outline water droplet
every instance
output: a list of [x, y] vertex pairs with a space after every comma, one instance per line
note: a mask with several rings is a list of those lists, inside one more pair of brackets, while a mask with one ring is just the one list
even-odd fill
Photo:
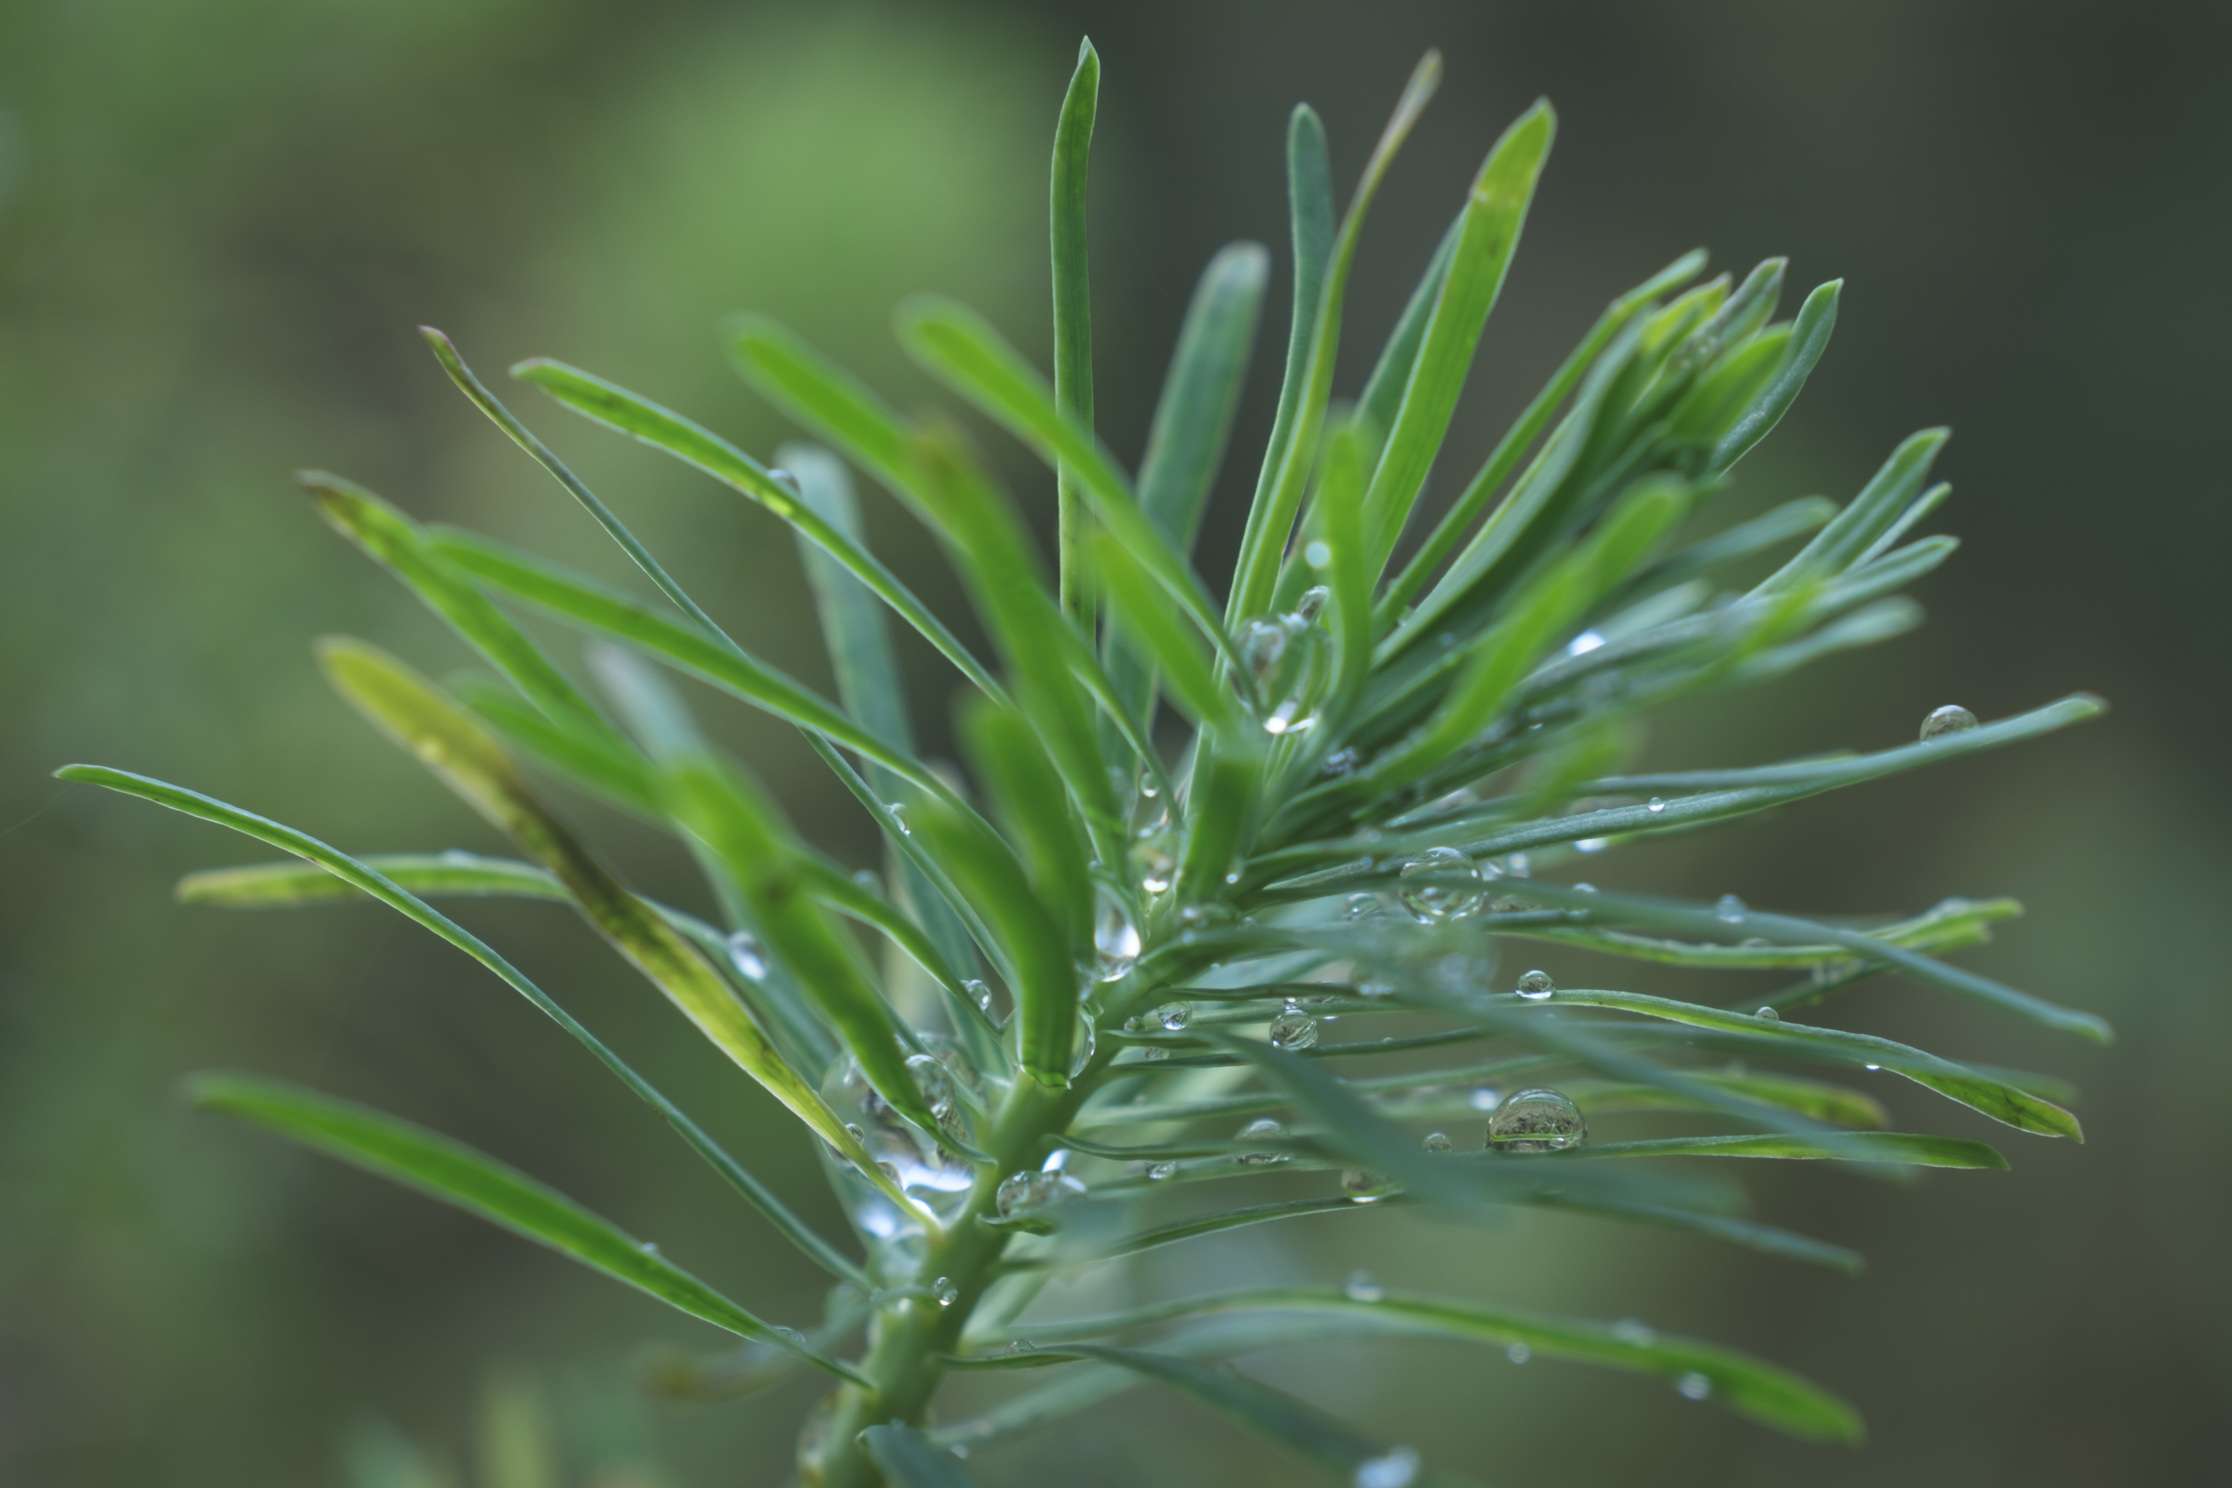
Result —
[[1304, 1050], [1315, 1044], [1319, 1034], [1318, 1019], [1296, 1005], [1290, 1003], [1287, 1008], [1271, 1020], [1268, 1030], [1269, 1041], [1274, 1048], [1290, 1051]]
[[1330, 565], [1333, 555], [1331, 546], [1322, 540], [1312, 540], [1305, 545], [1304, 552], [1305, 561], [1313, 568], [1322, 569]]
[[1506, 1357], [1513, 1365], [1525, 1365], [1531, 1360], [1532, 1352], [1530, 1345], [1520, 1341], [1515, 1341], [1506, 1346]]
[[932, 1295], [939, 1307], [943, 1309], [951, 1307], [958, 1297], [959, 1289], [948, 1277], [940, 1276], [934, 1279], [931, 1289]]
[[1638, 1347], [1648, 1347], [1655, 1344], [1657, 1336], [1654, 1329], [1633, 1317], [1616, 1321], [1611, 1328], [1614, 1335], [1623, 1341]]
[[1151, 1181], [1159, 1182], [1171, 1178], [1177, 1171], [1177, 1162], [1168, 1160], [1150, 1163], [1145, 1170], [1145, 1177]]
[[1369, 892], [1358, 892], [1348, 896], [1344, 903], [1343, 913], [1346, 920], [1355, 922], [1378, 917], [1383, 909], [1383, 902], [1377, 894]]
[[1587, 855], [1591, 855], [1603, 852], [1609, 845], [1609, 839], [1602, 837], [1588, 837], [1576, 840], [1573, 845], [1577, 852]]
[[1400, 900], [1418, 922], [1427, 925], [1464, 917], [1478, 910], [1485, 892], [1476, 886], [1483, 878], [1478, 868], [1461, 850], [1443, 846], [1428, 849], [1403, 864], [1398, 877], [1410, 886], [1399, 889]]
[[1410, 1488], [1417, 1481], [1421, 1460], [1418, 1452], [1409, 1446], [1396, 1446], [1385, 1453], [1359, 1462], [1353, 1477], [1354, 1488]]
[[995, 1205], [1000, 1218], [1012, 1219], [1065, 1200], [1081, 1196], [1087, 1191], [1078, 1179], [1059, 1171], [1017, 1171], [1003, 1179], [995, 1191]]
[[1135, 838], [1129, 851], [1132, 868], [1143, 892], [1153, 896], [1165, 893], [1171, 888], [1177, 864], [1173, 835], [1167, 828], [1150, 831]]
[[925, 1052], [908, 1056], [904, 1061], [906, 1069], [913, 1077], [931, 1114], [943, 1123], [955, 1110], [955, 1094], [953, 1076], [945, 1064], [932, 1054]]
[[1341, 1190], [1354, 1204], [1365, 1204], [1376, 1202], [1387, 1194], [1387, 1185], [1378, 1176], [1361, 1169], [1347, 1169], [1342, 1172], [1340, 1179]]
[[[1315, 624], [1324, 612], [1330, 599], [1330, 589], [1324, 585], [1316, 585], [1307, 589], [1298, 597], [1292, 617], [1305, 625]], [[1325, 549], [1327, 557], [1330, 558], [1330, 549]], [[1313, 544], [1322, 549], [1326, 547], [1322, 544]]]
[[1661, 797], [1653, 796], [1646, 802], [1646, 809], [1650, 814], [1655, 815], [1663, 813], [1666, 808], [1666, 801]]
[[1427, 1132], [1422, 1141], [1422, 1147], [1426, 1152], [1438, 1154], [1453, 1151], [1454, 1144], [1448, 1133], [1438, 1130]]
[[897, 802], [886, 803], [886, 810], [891, 823], [902, 836], [911, 836], [911, 828], [906, 820], [904, 804]]
[[1741, 924], [1746, 917], [1747, 907], [1742, 899], [1732, 893], [1722, 895], [1715, 903], [1715, 918], [1726, 924]]
[[1344, 1284], [1343, 1292], [1350, 1300], [1365, 1303], [1379, 1302], [1384, 1296], [1384, 1289], [1368, 1270], [1358, 1269], [1350, 1273]]
[[1321, 762], [1319, 769], [1320, 775], [1327, 778], [1341, 778], [1353, 772], [1360, 762], [1359, 752], [1353, 747], [1343, 746], [1327, 754]]
[[1599, 649], [1606, 644], [1606, 638], [1595, 629], [1584, 631], [1572, 638], [1565, 648], [1568, 656], [1582, 656]]
[[1179, 1001], [1173, 1001], [1162, 1005], [1154, 1011], [1153, 1017], [1163, 1030], [1177, 1033], [1187, 1027], [1192, 1017], [1192, 1005]]
[[1518, 979], [1514, 993], [1524, 1001], [1541, 1001], [1550, 999], [1556, 990], [1553, 978], [1545, 971], [1531, 968]]
[[980, 1010], [989, 1014], [992, 1007], [992, 994], [988, 983], [978, 978], [964, 979], [961, 985], [961, 990], [974, 1001]]
[[642, 1241], [638, 1247], [639, 1251], [646, 1256], [659, 1257], [661, 1253], [658, 1245], [651, 1241]]
[[1865, 1063], [1863, 1067], [1865, 1071], [1873, 1073], [1882, 1071], [1882, 1066], [1878, 1063]]
[[759, 941], [748, 932], [738, 931], [727, 939], [728, 958], [735, 971], [747, 980], [756, 982], [765, 979], [768, 969], [766, 959]]
[[1096, 980], [1104, 983], [1118, 980], [1130, 972], [1139, 959], [1142, 947], [1140, 933], [1126, 905], [1113, 891], [1103, 888], [1100, 894], [1094, 930], [1095, 965], [1094, 974]]
[[1555, 1090], [1538, 1088], [1516, 1092], [1501, 1102], [1488, 1123], [1488, 1145], [1502, 1152], [1551, 1152], [1568, 1150], [1581, 1144], [1586, 1139], [1586, 1125], [1582, 1114], [1571, 1098]]
[[1283, 1126], [1276, 1118], [1260, 1117], [1247, 1122], [1236, 1134], [1236, 1140], [1244, 1142], [1262, 1142], [1274, 1140], [1283, 1135]]
[[1036, 1352], [1037, 1346], [1034, 1342], [1028, 1339], [1014, 1339], [1007, 1345], [1006, 1352], [1012, 1355], [1019, 1356], [1026, 1355]]
[[1976, 716], [1965, 707], [1950, 704], [1933, 709], [1923, 720], [1919, 732], [1919, 738], [1925, 741], [1942, 735], [1974, 728], [1979, 724]]
[[1358, 983], [1355, 989], [1356, 993], [1365, 999], [1377, 1001], [1392, 997], [1396, 990], [1393, 984], [1385, 980], [1376, 978], [1368, 978]]
[[1238, 640], [1238, 649], [1242, 661], [1259, 684], [1267, 683], [1285, 659], [1289, 638], [1288, 629], [1274, 620], [1260, 618], [1248, 621], [1242, 628]]
[[1701, 1401], [1709, 1397], [1712, 1392], [1712, 1381], [1707, 1375], [1696, 1371], [1689, 1371], [1682, 1374], [1677, 1381], [1676, 1389], [1684, 1398], [1693, 1401]]
[[1760, 1019], [1770, 1021], [1779, 1021], [1780, 1017], [1779, 1011], [1771, 1005], [1762, 1005], [1757, 1010], [1754, 1016]]
[[1472, 1110], [1484, 1113], [1493, 1111], [1500, 1102], [1500, 1093], [1494, 1086], [1477, 1086], [1467, 1094], [1467, 1103]]

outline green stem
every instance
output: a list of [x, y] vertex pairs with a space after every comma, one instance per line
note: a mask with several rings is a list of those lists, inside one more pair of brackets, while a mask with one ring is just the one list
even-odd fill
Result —
[[997, 1161], [981, 1171], [961, 1213], [927, 1249], [919, 1274], [925, 1279], [943, 1277], [955, 1289], [951, 1304], [942, 1307], [920, 1298], [907, 1298], [879, 1313], [861, 1369], [874, 1384], [871, 1390], [848, 1384], [836, 1393], [801, 1448], [801, 1477], [815, 1488], [877, 1488], [883, 1480], [858, 1439], [862, 1430], [884, 1422], [919, 1423], [942, 1374], [941, 1356], [951, 1351], [988, 1286], [1012, 1233], [982, 1222], [996, 1214], [996, 1190], [1005, 1174], [1040, 1166], [1047, 1136], [1066, 1130], [1092, 1086], [1089, 1078], [1079, 1078], [1068, 1090], [1054, 1090], [1019, 1077], [1001, 1105], [983, 1149]]

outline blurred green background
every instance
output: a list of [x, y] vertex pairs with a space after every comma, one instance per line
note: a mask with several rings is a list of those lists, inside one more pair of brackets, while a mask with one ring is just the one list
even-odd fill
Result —
[[[1855, 1282], [1576, 1219], [1463, 1237], [1390, 1214], [1371, 1233], [1283, 1227], [1173, 1255], [1190, 1277], [1335, 1276], [1362, 1260], [1388, 1279], [1710, 1333], [1794, 1364], [1858, 1399], [1875, 1438], [1859, 1455], [1798, 1448], [1635, 1380], [1430, 1346], [1329, 1345], [1278, 1359], [1269, 1374], [1496, 1482], [2172, 1482], [2203, 1472], [2232, 1394], [2227, 1172], [2223, 592], [2232, 88], [2223, 8], [1996, 5], [737, 4], [10, 0], [0, 11], [0, 698], [0, 1483], [324, 1483], [405, 1440], [465, 1461], [489, 1392], [539, 1391], [585, 1482], [778, 1482], [804, 1393], [720, 1406], [647, 1402], [632, 1382], [647, 1344], [707, 1345], [689, 1324], [439, 1207], [179, 1108], [174, 1078], [216, 1064], [295, 1077], [449, 1129], [557, 1183], [780, 1318], [817, 1312], [818, 1281], [573, 1046], [466, 962], [376, 907], [247, 918], [172, 906], [178, 872], [258, 854], [212, 830], [50, 782], [53, 765], [89, 757], [196, 784], [361, 851], [493, 844], [412, 765], [361, 729], [317, 683], [305, 643], [331, 630], [369, 635], [440, 671], [463, 657], [432, 619], [314, 520], [286, 472], [311, 463], [350, 473], [423, 516], [477, 525], [616, 575], [591, 525], [447, 386], [412, 329], [438, 323], [488, 372], [533, 352], [573, 359], [691, 412], [765, 454], [786, 431], [725, 371], [713, 331], [730, 310], [768, 308], [909, 404], [933, 397], [888, 342], [888, 309], [912, 289], [951, 290], [1043, 348], [1047, 137], [1081, 30], [1106, 63], [1093, 175], [1100, 424], [1133, 461], [1186, 292], [1217, 244], [1283, 238], [1281, 135], [1293, 100], [1320, 107], [1346, 184], [1417, 53], [1441, 46], [1449, 78], [1374, 215], [1351, 303], [1350, 390], [1494, 132], [1539, 92], [1561, 109], [1558, 148], [1452, 442], [1466, 468], [1606, 299], [1695, 242], [1737, 267], [1786, 251], [1797, 287], [1846, 275], [1843, 323], [1801, 406], [1741, 472], [1732, 505], [1855, 488], [1900, 435], [1945, 421], [1960, 557], [1925, 585], [1926, 632], [1658, 727], [1652, 758], [1674, 767], [1899, 741], [1940, 701], [1998, 715], [2085, 686], [2113, 698], [2109, 720], [2013, 753], [1798, 807], [1738, 832], [1614, 854], [1596, 876], [1797, 908], [1881, 910], [2004, 890], [2031, 908], [1976, 964], [2117, 1021], [2122, 1042], [2100, 1052], [1892, 986], [1847, 1005], [1855, 1025], [2080, 1080], [2089, 1146], [2009, 1139], [2017, 1171], [1896, 1186], [1810, 1171], [1757, 1177], [1765, 1213], [1871, 1254]], [[516, 403], [755, 649], [823, 678], [789, 538], [719, 489], [521, 394]], [[806, 1143], [561, 911], [475, 909], [471, 922], [829, 1222]], [[986, 1481], [1207, 1484], [1290, 1465], [1187, 1404], [1138, 1392], [1056, 1434], [977, 1459]], [[712, 719], [836, 851], [865, 861], [870, 833], [793, 736], [709, 701]], [[585, 804], [576, 813], [645, 886], [689, 897], [682, 866], [624, 823]], [[870, 530], [888, 560], [951, 614], [955, 594], [914, 529], [878, 506]], [[1241, 448], [1267, 425], [1286, 291], [1275, 284]], [[1229, 555], [1250, 465], [1236, 461], [1207, 545]], [[1021, 490], [1048, 483], [1000, 445]], [[1965, 1131], [1944, 1103], [1901, 1110]]]

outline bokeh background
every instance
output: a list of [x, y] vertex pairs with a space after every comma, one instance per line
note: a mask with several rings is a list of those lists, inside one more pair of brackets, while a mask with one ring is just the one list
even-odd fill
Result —
[[[173, 906], [178, 872], [258, 855], [239, 840], [47, 779], [56, 763], [91, 757], [194, 783], [362, 851], [491, 844], [418, 770], [359, 727], [316, 681], [308, 637], [362, 633], [442, 670], [460, 651], [402, 592], [318, 526], [286, 474], [310, 463], [348, 472], [426, 517], [474, 524], [616, 575], [583, 516], [450, 390], [411, 328], [440, 323], [485, 370], [545, 352], [612, 374], [766, 451], [786, 432], [724, 368], [713, 330], [733, 309], [769, 308], [908, 403], [933, 399], [886, 336], [891, 304], [921, 287], [969, 298], [1026, 345], [1044, 346], [1046, 141], [1081, 31], [1106, 62], [1092, 184], [1101, 427], [1134, 461], [1185, 293], [1220, 242], [1282, 239], [1280, 136], [1293, 100], [1323, 111], [1346, 183], [1418, 52], [1442, 47], [1449, 79], [1376, 209], [1352, 299], [1350, 389], [1488, 142], [1538, 92], [1561, 108], [1558, 147], [1452, 441], [1467, 466], [1607, 298], [1696, 242], [1734, 266], [1788, 252], [1796, 286], [1848, 277], [1837, 341], [1798, 409], [1742, 471], [1732, 504], [1852, 490], [1905, 432], [1945, 421], [1960, 557], [1921, 588], [1933, 622], [1918, 636], [1658, 727], [1652, 757], [1674, 766], [1897, 741], [1944, 700], [1993, 716], [2087, 686], [2116, 706], [2088, 729], [1699, 839], [1615, 853], [1595, 876], [1800, 908], [1887, 909], [2004, 890], [2031, 909], [1977, 964], [2117, 1021], [2122, 1042], [2098, 1051], [1893, 986], [1847, 1005], [1855, 1024], [2079, 1080], [2088, 1146], [2008, 1138], [2016, 1171], [1895, 1186], [1810, 1172], [1758, 1176], [1769, 1216], [1863, 1246], [1873, 1270], [1853, 1282], [1582, 1220], [1465, 1237], [1391, 1216], [1373, 1233], [1272, 1229], [1171, 1257], [1192, 1276], [1335, 1276], [1359, 1261], [1402, 1281], [1709, 1332], [1799, 1366], [1860, 1400], [1874, 1435], [1861, 1454], [1798, 1448], [1629, 1378], [1448, 1350], [1330, 1345], [1275, 1360], [1272, 1376], [1497, 1482], [2189, 1482], [2216, 1456], [2232, 1380], [2228, 1193], [2224, 587], [2232, 31], [2221, 8], [2059, 5], [938, 4], [10, 0], [0, 15], [0, 1482], [34, 1484], [382, 1482], [415, 1452], [501, 1484], [476, 1442], [542, 1411], [582, 1483], [779, 1482], [804, 1395], [692, 1407], [647, 1401], [632, 1383], [645, 1346], [704, 1345], [688, 1324], [462, 1217], [178, 1106], [175, 1077], [214, 1064], [294, 1076], [452, 1130], [557, 1183], [778, 1316], [817, 1310], [816, 1279], [555, 1030], [462, 960], [374, 906], [251, 918]], [[523, 410], [756, 649], [822, 678], [788, 536], [719, 489], [521, 394]], [[559, 910], [493, 908], [470, 919], [827, 1221], [806, 1144]], [[1208, 1484], [1291, 1465], [1186, 1403], [1143, 1392], [975, 1464], [987, 1481]], [[869, 833], [793, 737], [709, 701], [711, 717], [835, 851], [863, 861]], [[580, 819], [648, 887], [689, 896], [680, 865], [618, 819], [582, 804]], [[874, 508], [877, 546], [937, 603], [956, 596], [914, 529]], [[1241, 447], [1267, 425], [1286, 291], [1275, 284]], [[1206, 544], [1229, 555], [1248, 468], [1236, 461]], [[1046, 485], [1026, 459], [996, 448], [1024, 490]], [[934, 735], [941, 680], [913, 700]]]

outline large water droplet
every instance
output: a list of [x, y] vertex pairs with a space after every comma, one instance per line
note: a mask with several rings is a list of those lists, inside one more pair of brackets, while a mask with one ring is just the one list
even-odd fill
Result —
[[728, 958], [735, 971], [747, 980], [755, 982], [763, 980], [767, 976], [768, 966], [760, 942], [748, 932], [738, 930], [727, 939]]
[[1976, 716], [1965, 707], [1950, 704], [1936, 708], [1926, 715], [1920, 727], [1919, 739], [1927, 740], [1946, 734], [1974, 728], [1979, 724]]
[[1383, 1454], [1366, 1459], [1357, 1465], [1353, 1479], [1354, 1488], [1411, 1488], [1417, 1480], [1421, 1462], [1419, 1453], [1409, 1446], [1396, 1446]]
[[1581, 1144], [1586, 1139], [1586, 1125], [1582, 1114], [1571, 1098], [1555, 1090], [1539, 1088], [1519, 1091], [1502, 1101], [1489, 1120], [1488, 1143], [1492, 1149], [1505, 1152], [1551, 1152], [1568, 1150]]
[[1284, 1010], [1270, 1021], [1268, 1032], [1269, 1043], [1275, 1048], [1288, 1051], [1304, 1050], [1315, 1044], [1319, 1035], [1319, 1023], [1317, 1018], [1291, 1002]]
[[1540, 1001], [1551, 999], [1556, 990], [1553, 978], [1545, 970], [1531, 969], [1521, 975], [1516, 984], [1515, 993], [1521, 1000]]
[[1466, 917], [1478, 909], [1485, 895], [1479, 868], [1461, 851], [1453, 847], [1441, 846], [1428, 849], [1407, 861], [1398, 873], [1403, 884], [1398, 893], [1403, 904], [1419, 923], [1430, 924]]
[[1094, 975], [1098, 982], [1113, 982], [1128, 974], [1139, 959], [1142, 947], [1140, 932], [1123, 900], [1112, 891], [1105, 888], [1100, 892], [1094, 931], [1095, 964]]

